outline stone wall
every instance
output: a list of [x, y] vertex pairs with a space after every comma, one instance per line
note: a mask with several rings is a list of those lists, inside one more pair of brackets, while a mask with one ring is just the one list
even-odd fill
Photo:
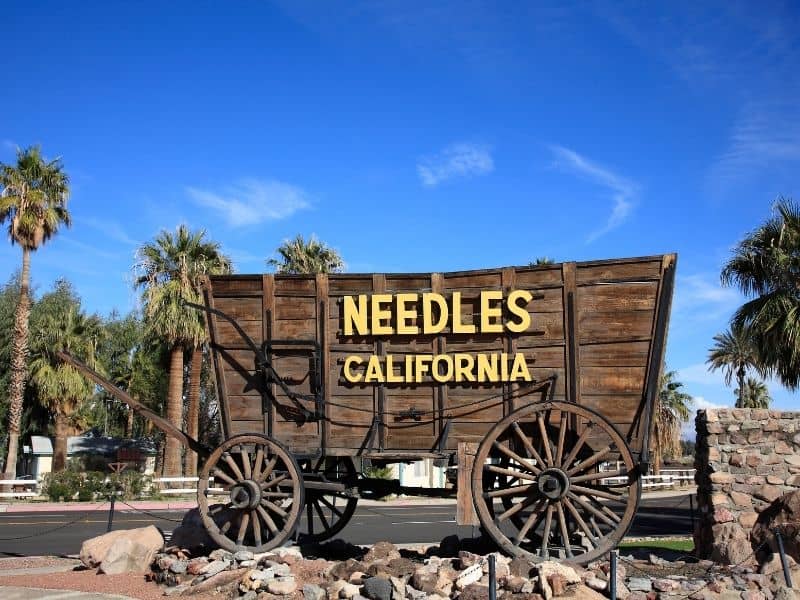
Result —
[[698, 411], [696, 422], [697, 440], [695, 460], [698, 508], [698, 522], [695, 532], [695, 545], [700, 557], [728, 564], [734, 564], [746, 559], [751, 553], [749, 534], [759, 515], [771, 502], [786, 493], [800, 488], [800, 412], [785, 412], [761, 409], [712, 409]]

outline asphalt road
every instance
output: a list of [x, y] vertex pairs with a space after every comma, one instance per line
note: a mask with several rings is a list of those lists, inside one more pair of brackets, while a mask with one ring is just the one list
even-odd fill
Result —
[[[398, 543], [436, 543], [448, 535], [471, 538], [480, 535], [477, 527], [457, 526], [455, 520], [455, 504], [399, 506], [389, 504], [374, 506], [359, 506], [353, 518], [339, 536], [352, 544], [369, 544], [382, 540]], [[107, 527], [108, 511], [87, 513], [64, 512], [40, 513], [0, 513], [0, 556], [69, 555], [78, 553], [83, 540], [104, 533]], [[688, 495], [642, 500], [629, 536], [690, 535], [692, 528]], [[126, 508], [115, 513], [113, 523], [115, 529], [129, 529], [154, 524], [159, 527], [168, 535], [175, 528], [182, 517], [182, 512], [157, 511], [147, 515]]]

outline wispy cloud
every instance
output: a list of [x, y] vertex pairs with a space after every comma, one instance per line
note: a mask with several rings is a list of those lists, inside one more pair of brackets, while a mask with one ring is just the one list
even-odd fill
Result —
[[430, 187], [438, 185], [450, 179], [490, 174], [494, 169], [494, 163], [489, 148], [485, 146], [471, 143], [457, 143], [449, 146], [436, 155], [421, 158], [417, 164], [417, 172], [423, 184]]
[[104, 234], [109, 238], [115, 241], [131, 246], [139, 246], [140, 242], [130, 236], [122, 225], [115, 221], [104, 219], [99, 219], [92, 217], [77, 217], [75, 220]]
[[231, 227], [254, 225], [286, 218], [301, 210], [311, 207], [307, 193], [299, 187], [275, 180], [264, 180], [252, 178], [242, 180], [219, 191], [207, 190], [189, 186], [186, 191], [196, 203], [217, 211]]
[[719, 281], [719, 275], [697, 274], [678, 276], [673, 310], [684, 319], [707, 321], [730, 317], [734, 311], [742, 302], [742, 297], [735, 289], [723, 287]]
[[694, 384], [708, 386], [717, 386], [725, 389], [724, 376], [721, 370], [709, 371], [707, 363], [695, 363], [682, 368], [678, 369], [678, 380], [685, 384]]
[[693, 400], [692, 415], [688, 421], [684, 423], [682, 427], [681, 438], [684, 439], [694, 440], [696, 437], [696, 430], [695, 421], [696, 411], [703, 410], [729, 407], [729, 405], [715, 403], [707, 400], [702, 396], [693, 396]]
[[63, 236], [57, 239], [61, 242], [83, 251], [83, 258], [91, 257], [95, 258], [116, 259], [122, 258], [120, 254], [102, 250], [94, 246], [69, 237]]
[[550, 146], [550, 148], [555, 158], [556, 167], [576, 174], [604, 187], [610, 192], [613, 203], [611, 213], [603, 226], [590, 233], [586, 240], [588, 244], [623, 224], [631, 214], [635, 206], [635, 200], [638, 190], [638, 185], [624, 177], [592, 161], [572, 150], [558, 145]]
[[783, 164], [800, 162], [800, 109], [795, 105], [751, 104], [742, 109], [733, 127], [726, 148], [713, 164], [709, 172], [710, 184], [719, 191], [748, 179], [758, 172]]

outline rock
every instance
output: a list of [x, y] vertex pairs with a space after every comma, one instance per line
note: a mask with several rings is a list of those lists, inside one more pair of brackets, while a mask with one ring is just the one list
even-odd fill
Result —
[[239, 600], [256, 600], [257, 598], [257, 594], [254, 590], [250, 590], [240, 597]]
[[235, 569], [237, 570], [222, 571], [211, 577], [204, 580], [197, 578], [193, 581], [191, 587], [182, 594], [188, 596], [202, 593], [216, 589], [216, 588], [225, 586], [235, 582], [243, 577], [248, 569]]
[[537, 567], [536, 563], [524, 558], [519, 557], [513, 559], [509, 564], [510, 575], [519, 577], [528, 578], [530, 575]]
[[[779, 554], [777, 552], [768, 555], [759, 566], [759, 572], [764, 575], [771, 575], [777, 573], [782, 573], [782, 565]], [[787, 562], [790, 569], [796, 565], [796, 561], [790, 556], [787, 556]]]
[[352, 583], [357, 585], [361, 585], [366, 577], [366, 574], [360, 571], [355, 571], [351, 573], [348, 579], [349, 583]]
[[175, 574], [182, 574], [187, 572], [188, 566], [188, 561], [184, 560], [175, 560], [169, 567], [169, 571]]
[[392, 594], [392, 600], [403, 600], [406, 596], [406, 591], [407, 587], [404, 579], [396, 577], [390, 577], [390, 581], [393, 589]]
[[710, 558], [715, 562], [728, 565], [740, 563], [748, 558], [752, 552], [750, 541], [743, 528], [736, 523], [724, 523], [712, 526], [712, 544]]
[[204, 567], [209, 563], [209, 559], [205, 557], [198, 557], [192, 559], [188, 561], [187, 568], [187, 573], [193, 575], [199, 575]]
[[566, 590], [567, 582], [564, 576], [560, 573], [551, 573], [547, 578], [547, 582], [549, 585], [553, 596], [558, 597], [562, 596]]
[[296, 582], [294, 577], [279, 577], [274, 579], [268, 580], [267, 585], [267, 591], [272, 594], [277, 595], [288, 595], [293, 593], [296, 589]]
[[560, 598], [576, 600], [606, 600], [605, 596], [583, 584], [579, 584], [569, 588], [565, 594]]
[[200, 574], [204, 575], [208, 578], [212, 577], [217, 574], [227, 569], [232, 564], [227, 560], [214, 560], [206, 565], [202, 570], [201, 568]]
[[208, 558], [212, 561], [217, 560], [226, 560], [230, 562], [233, 561], [233, 554], [226, 550], [219, 548], [212, 551], [208, 554]]
[[475, 583], [473, 583], [464, 588], [459, 596], [459, 600], [488, 600], [489, 596], [489, 587]]
[[769, 551], [759, 551], [758, 558], [760, 563], [769, 559], [769, 554], [777, 552], [777, 545], [773, 531], [777, 526], [781, 529], [785, 552], [796, 561], [800, 561], [800, 508], [800, 490], [796, 490], [780, 497], [773, 501], [759, 516], [751, 532], [750, 537], [753, 547], [759, 547], [763, 544], [767, 545]]
[[510, 575], [505, 580], [504, 587], [513, 593], [520, 593], [523, 587], [528, 581], [526, 578]]
[[151, 563], [157, 553], [163, 549], [164, 541], [162, 533], [153, 525], [147, 527], [134, 529], [113, 531], [84, 541], [81, 547], [79, 558], [84, 565], [89, 568], [96, 568], [103, 563], [110, 549], [125, 539], [133, 541], [142, 546], [152, 550]]
[[553, 561], [544, 561], [535, 566], [538, 573], [539, 583], [539, 589], [546, 600], [550, 600], [558, 590], [563, 593], [563, 589], [568, 585], [581, 582], [581, 577], [573, 568], [567, 565]]
[[435, 591], [438, 580], [438, 573], [430, 571], [429, 569], [423, 567], [416, 570], [412, 576], [410, 582], [412, 586], [416, 589], [429, 594], [433, 593]]
[[667, 579], [654, 579], [652, 582], [652, 587], [655, 591], [662, 592], [670, 592], [675, 591], [680, 589], [681, 585], [678, 581]]
[[266, 569], [254, 569], [248, 572], [248, 578], [255, 581], [264, 581], [275, 578], [275, 572], [271, 567]]
[[247, 561], [254, 559], [254, 554], [249, 551], [243, 550], [241, 551], [237, 551], [233, 556], [234, 560], [238, 562]]
[[381, 541], [374, 544], [363, 557], [361, 561], [367, 565], [376, 561], [382, 561], [387, 562], [393, 559], [400, 558], [400, 553], [394, 545], [386, 541]]
[[[132, 537], [121, 537], [108, 551], [99, 567], [99, 572], [110, 575], [124, 573], [144, 573], [148, 571], [155, 555], [161, 547], [156, 545], [156, 541], [152, 540], [150, 545], [147, 545], [146, 540], [138, 541]], [[163, 537], [159, 543], [163, 546]], [[156, 530], [160, 538], [162, 535]]]
[[348, 580], [352, 573], [358, 571], [363, 572], [367, 570], [366, 566], [361, 562], [354, 559], [348, 559], [345, 561], [334, 564], [330, 571], [330, 575], [335, 578], [340, 579]]
[[326, 598], [326, 594], [325, 590], [321, 587], [317, 585], [313, 584], [305, 584], [302, 589], [303, 595], [304, 600], [323, 600]]
[[339, 594], [339, 598], [352, 598], [357, 595], [359, 595], [360, 590], [359, 586], [349, 583], [345, 583], [341, 588]]
[[481, 556], [464, 550], [458, 552], [459, 565], [462, 570], [472, 566], [477, 562], [479, 562], [482, 558]]
[[391, 582], [387, 579], [379, 577], [371, 577], [364, 581], [362, 589], [362, 595], [371, 600], [392, 600], [392, 595], [393, 587]]
[[288, 558], [299, 559], [303, 559], [302, 553], [298, 547], [294, 546], [289, 546], [285, 547], [275, 548], [272, 553], [284, 559]]
[[458, 590], [463, 590], [468, 586], [479, 581], [483, 575], [482, 562], [477, 562], [460, 573], [455, 580], [455, 585]]
[[593, 590], [598, 591], [605, 591], [608, 586], [608, 582], [598, 577], [590, 577], [584, 582], [586, 586]]
[[651, 591], [652, 587], [651, 580], [641, 577], [633, 577], [628, 579], [627, 584], [628, 588], [633, 592], [647, 592]]
[[283, 563], [276, 562], [271, 560], [264, 561], [264, 565], [272, 571], [276, 577], [285, 577], [291, 575], [291, 570], [290, 566]]
[[[171, 545], [190, 550], [193, 554], [206, 553], [219, 547], [217, 543], [210, 537], [204, 525], [198, 507], [186, 512], [180, 525], [174, 529], [170, 539]], [[221, 504], [216, 504], [208, 507], [209, 513], [216, 524], [220, 526], [234, 516], [234, 509], [228, 508]]]

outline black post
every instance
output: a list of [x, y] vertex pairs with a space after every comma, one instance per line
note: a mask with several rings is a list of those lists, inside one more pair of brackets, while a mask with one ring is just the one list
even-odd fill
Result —
[[110, 507], [108, 516], [107, 531], [108, 532], [112, 531], [114, 510], [115, 510], [115, 504], [116, 492], [112, 492], [110, 496]]
[[496, 600], [496, 572], [495, 557], [493, 553], [488, 556], [489, 566], [489, 600]]
[[782, 566], [786, 584], [789, 589], [793, 588], [792, 580], [787, 561], [783, 542], [781, 534], [779, 528], [775, 528], [774, 531], [778, 544], [778, 548]]
[[616, 550], [612, 550], [610, 554], [609, 586], [610, 594], [610, 600], [616, 600], [617, 592], [617, 554]]
[[691, 528], [691, 532], [693, 535], [695, 528], [695, 515], [694, 506], [693, 495], [689, 495], [690, 508]]

